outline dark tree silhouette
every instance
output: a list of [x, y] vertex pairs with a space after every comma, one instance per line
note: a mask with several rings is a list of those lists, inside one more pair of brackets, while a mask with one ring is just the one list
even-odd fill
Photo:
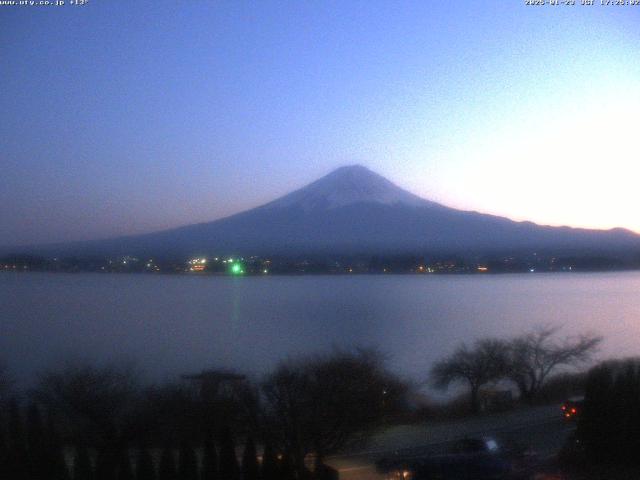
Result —
[[51, 480], [67, 480], [71, 477], [65, 455], [63, 442], [59, 434], [53, 413], [50, 409], [47, 413], [47, 425], [45, 434], [48, 459], [51, 470], [48, 476]]
[[258, 463], [255, 443], [252, 437], [248, 436], [246, 441], [242, 459], [242, 480], [258, 480], [259, 476], [259, 467]]
[[118, 452], [113, 446], [104, 446], [98, 450], [96, 462], [95, 475], [96, 480], [114, 480], [116, 475], [119, 459]]
[[220, 478], [218, 474], [218, 456], [215, 448], [215, 444], [208, 435], [204, 443], [202, 474], [202, 480], [217, 480]]
[[271, 445], [267, 443], [264, 448], [261, 469], [261, 480], [279, 480], [279, 474], [276, 454]]
[[358, 351], [354, 352], [336, 352], [332, 355], [312, 357], [281, 363], [274, 373], [268, 376], [263, 385], [268, 429], [274, 440], [283, 447], [283, 452], [288, 454], [297, 477], [305, 475], [304, 457], [312, 452], [320, 459], [366, 438], [369, 432], [381, 423], [387, 415], [395, 414], [402, 408], [406, 386], [395, 376], [386, 370], [381, 355], [374, 351]]
[[83, 445], [77, 447], [74, 458], [73, 477], [74, 480], [94, 480], [94, 474], [90, 456], [87, 447]]
[[640, 413], [637, 408], [640, 403], [640, 358], [606, 362], [590, 370], [587, 380], [583, 413], [579, 418], [577, 435], [586, 452], [585, 461], [632, 465], [636, 466], [640, 465], [640, 438], [637, 434], [640, 430]]
[[36, 398], [65, 419], [72, 429], [72, 433], [76, 438], [87, 439], [100, 448], [105, 447], [112, 449], [123, 442], [123, 438], [127, 436], [134, 417], [134, 409], [137, 404], [139, 389], [134, 372], [130, 367], [113, 366], [99, 367], [88, 365], [69, 365], [59, 371], [51, 371], [44, 374], [35, 392]]
[[559, 328], [545, 327], [515, 338], [509, 343], [508, 376], [518, 387], [522, 399], [529, 402], [534, 400], [540, 389], [550, 374], [559, 367], [580, 364], [589, 361], [602, 341], [602, 337], [591, 334], [583, 334], [576, 337], [567, 337], [559, 343], [555, 338]]
[[196, 454], [192, 446], [186, 440], [181, 443], [180, 450], [178, 470], [180, 480], [198, 480], [198, 466]]
[[158, 478], [160, 480], [177, 480], [177, 473], [176, 469], [174, 456], [172, 448], [170, 446], [166, 446], [162, 451], [160, 459]]
[[197, 438], [201, 432], [203, 421], [202, 404], [194, 394], [193, 390], [182, 384], [170, 384], [154, 385], [143, 390], [141, 403], [135, 416], [139, 440], [147, 442], [153, 441], [162, 443], [175, 441], [176, 438]]
[[28, 409], [27, 414], [27, 440], [30, 451], [39, 450], [43, 450], [45, 441], [44, 430], [42, 419], [39, 408], [35, 404], [31, 404]]
[[130, 457], [127, 448], [122, 448], [118, 450], [118, 455], [116, 477], [115, 475], [116, 480], [133, 480], [134, 478]]
[[53, 480], [69, 480], [71, 477], [68, 466], [63, 449], [62, 447], [54, 449], [52, 453], [53, 466], [51, 474], [47, 477]]
[[28, 461], [28, 453], [24, 436], [24, 427], [19, 405], [15, 399], [9, 402], [8, 435], [7, 462], [8, 479], [17, 480], [25, 480], [29, 478]]
[[12, 382], [6, 367], [4, 363], [0, 360], [0, 405], [2, 405], [7, 401], [9, 396], [11, 392]]
[[8, 456], [7, 458], [8, 448], [6, 436], [3, 412], [4, 410], [0, 409], [0, 478], [8, 478], [7, 464]]
[[462, 383], [468, 385], [470, 392], [470, 401], [471, 409], [476, 414], [479, 410], [479, 396], [480, 388], [487, 384], [503, 377], [507, 372], [507, 356], [508, 348], [504, 341], [490, 339], [478, 340], [471, 348], [464, 344], [460, 346], [449, 356], [435, 363], [431, 370], [430, 375], [431, 382], [436, 388], [445, 389], [452, 383]]
[[27, 443], [29, 451], [29, 464], [32, 478], [45, 478], [51, 473], [51, 453], [48, 448], [41, 415], [38, 406], [34, 404], [29, 406], [27, 413]]
[[224, 428], [220, 435], [220, 447], [219, 470], [219, 476], [220, 480], [240, 480], [240, 474], [233, 437], [229, 428]]
[[[284, 454], [279, 455], [278, 462], [278, 478], [281, 480], [294, 480], [296, 477], [290, 455], [286, 453], [282, 453]], [[305, 467], [298, 474], [298, 478], [307, 478], [307, 471]]]
[[154, 465], [153, 460], [147, 448], [141, 448], [138, 453], [137, 466], [137, 471], [136, 480], [156, 480], [156, 474]]

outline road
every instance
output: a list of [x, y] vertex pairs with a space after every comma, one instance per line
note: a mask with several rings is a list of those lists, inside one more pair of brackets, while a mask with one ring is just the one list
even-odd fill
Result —
[[331, 458], [328, 463], [339, 470], [341, 480], [375, 480], [385, 478], [375, 471], [374, 463], [377, 459], [391, 455], [399, 450], [406, 454], [419, 454], [437, 450], [439, 445], [467, 437], [479, 437], [488, 436], [494, 438], [505, 448], [516, 448], [542, 458], [548, 458], [559, 451], [574, 427], [561, 418], [559, 405], [518, 409], [508, 412], [452, 421], [428, 422], [420, 424], [395, 426], [386, 429], [373, 436], [365, 447]]

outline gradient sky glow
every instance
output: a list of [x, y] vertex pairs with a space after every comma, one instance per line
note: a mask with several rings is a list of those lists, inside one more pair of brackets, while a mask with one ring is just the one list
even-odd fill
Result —
[[453, 206], [544, 223], [605, 228], [619, 226], [640, 231], [638, 180], [640, 171], [640, 6], [561, 6], [525, 7], [524, 1], [388, 2], [354, 1], [264, 2], [91, 0], [85, 7], [0, 7], [0, 245], [63, 241], [139, 233], [218, 218], [265, 202], [313, 180], [340, 165], [361, 163], [417, 194]]

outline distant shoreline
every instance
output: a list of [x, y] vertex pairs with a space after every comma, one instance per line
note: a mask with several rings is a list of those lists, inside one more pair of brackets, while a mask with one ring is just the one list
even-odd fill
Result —
[[448, 277], [452, 276], [481, 277], [513, 275], [523, 276], [538, 275], [563, 275], [613, 273], [631, 273], [640, 272], [640, 268], [604, 269], [589, 269], [566, 271], [541, 271], [529, 272], [523, 271], [469, 272], [435, 272], [429, 273], [407, 272], [353, 272], [349, 273], [339, 272], [277, 272], [265, 274], [253, 273], [238, 275], [233, 275], [219, 272], [209, 273], [177, 272], [149, 272], [127, 271], [63, 270], [57, 271], [51, 270], [5, 269], [0, 268], [0, 274], [13, 274], [17, 275], [35, 273], [79, 275], [78, 274], [111, 275], [116, 276], [124, 275], [155, 276], [187, 277], [198, 278], [258, 278], [281, 277], [357, 277], [374, 276], [379, 277], [390, 276], [399, 277], [403, 276], [424, 277]]

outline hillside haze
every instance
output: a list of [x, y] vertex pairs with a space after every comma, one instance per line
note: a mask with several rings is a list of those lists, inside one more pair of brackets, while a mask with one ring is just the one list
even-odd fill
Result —
[[640, 236], [624, 229], [596, 230], [542, 226], [529, 222], [516, 222], [506, 218], [450, 208], [412, 194], [363, 166], [355, 165], [340, 168], [304, 187], [262, 206], [218, 220], [149, 234], [48, 247], [47, 251], [69, 252], [74, 250], [80, 253], [105, 255], [129, 254], [174, 256], [217, 253], [224, 254], [385, 253], [441, 253], [498, 252], [536, 250], [564, 253], [599, 252], [624, 252], [640, 250]]

